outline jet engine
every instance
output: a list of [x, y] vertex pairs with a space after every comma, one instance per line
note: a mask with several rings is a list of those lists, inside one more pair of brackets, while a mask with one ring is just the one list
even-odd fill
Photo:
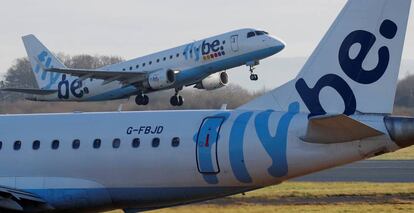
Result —
[[228, 79], [228, 74], [225, 72], [220, 72], [212, 74], [205, 78], [194, 86], [195, 88], [199, 89], [212, 90], [220, 88], [227, 85], [229, 80]]
[[168, 69], [164, 69], [159, 71], [153, 72], [148, 75], [148, 79], [145, 85], [145, 86], [155, 90], [158, 89], [162, 89], [170, 86], [175, 83], [176, 79], [176, 74], [180, 71], [176, 70]]

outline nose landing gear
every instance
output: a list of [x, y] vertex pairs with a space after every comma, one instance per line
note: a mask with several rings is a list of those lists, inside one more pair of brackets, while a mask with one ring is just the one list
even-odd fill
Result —
[[173, 106], [182, 106], [184, 102], [184, 98], [183, 97], [179, 95], [179, 91], [183, 89], [181, 88], [176, 88], [175, 91], [175, 95], [170, 98], [170, 104]]
[[250, 76], [250, 80], [255, 81], [259, 80], [258, 79], [258, 75], [254, 73], [255, 66], [259, 64], [259, 61], [252, 61], [245, 64], [248, 66], [249, 66]]
[[250, 80], [255, 81], [259, 80], [258, 79], [258, 75], [254, 73], [254, 68], [255, 70], [254, 66], [250, 66], [249, 70], [251, 74], [250, 75]]

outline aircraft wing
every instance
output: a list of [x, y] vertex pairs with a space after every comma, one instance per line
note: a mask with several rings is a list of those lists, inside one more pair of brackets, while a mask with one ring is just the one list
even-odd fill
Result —
[[0, 186], [0, 212], [7, 211], [42, 211], [53, 210], [54, 208], [41, 198], [34, 194], [24, 191], [16, 189], [8, 188], [9, 187]]
[[123, 71], [108, 71], [89, 69], [84, 69], [62, 68], [44, 68], [45, 71], [60, 73], [67, 74], [74, 76], [78, 76], [82, 80], [89, 78], [100, 79], [105, 80], [103, 84], [107, 84], [113, 81], [120, 81], [124, 84], [131, 84], [145, 80], [148, 76], [148, 72]]
[[2, 88], [4, 89], [0, 89], [0, 91], [16, 92], [28, 94], [37, 95], [49, 95], [57, 92], [58, 90], [51, 89], [47, 89], [29, 88]]
[[377, 136], [385, 134], [377, 130], [347, 116], [342, 114], [337, 115], [327, 115], [314, 117], [309, 119], [307, 131], [305, 136], [301, 137], [301, 139], [307, 142], [314, 143], [328, 144], [333, 143], [339, 143], [352, 141]]

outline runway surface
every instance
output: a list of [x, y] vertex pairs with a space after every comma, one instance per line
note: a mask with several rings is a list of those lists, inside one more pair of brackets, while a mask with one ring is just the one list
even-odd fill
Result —
[[327, 170], [309, 175], [294, 179], [292, 181], [307, 181], [318, 182], [339, 181], [343, 181], [350, 182], [348, 181], [365, 182], [414, 182], [414, 160], [366, 160], [343, 166]]

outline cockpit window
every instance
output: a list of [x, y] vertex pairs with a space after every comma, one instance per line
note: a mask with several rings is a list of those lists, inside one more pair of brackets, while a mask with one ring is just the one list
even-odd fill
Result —
[[259, 35], [257, 36], [262, 35], [268, 35], [268, 33], [264, 31], [255, 31], [256, 35]]
[[247, 33], [247, 38], [254, 37], [255, 35], [256, 34], [252, 31]]

